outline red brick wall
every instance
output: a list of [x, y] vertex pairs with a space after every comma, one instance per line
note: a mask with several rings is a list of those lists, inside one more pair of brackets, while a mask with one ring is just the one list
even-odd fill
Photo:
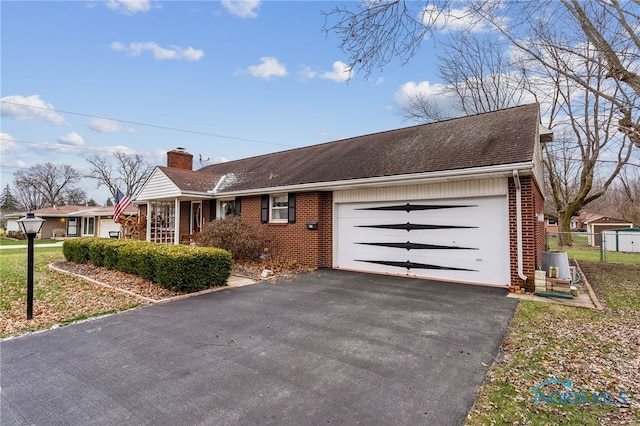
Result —
[[180, 211], [179, 226], [178, 233], [180, 238], [184, 235], [188, 235], [190, 232], [190, 225], [191, 205], [191, 201], [180, 201]]
[[215, 217], [215, 200], [203, 200], [202, 203], [202, 228], [204, 229], [205, 225], [211, 220], [209, 220], [211, 216], [211, 212], [213, 209], [213, 217]]
[[[282, 256], [289, 260], [296, 260], [302, 265], [314, 268], [332, 266], [332, 193], [327, 192], [296, 193], [296, 223], [292, 224], [284, 223], [261, 223], [261, 196], [242, 197], [242, 205], [241, 216], [244, 221], [262, 229], [273, 243], [270, 249], [273, 256]], [[307, 222], [318, 222], [318, 230], [307, 230]]]
[[167, 166], [170, 167], [188, 170], [192, 170], [193, 166], [193, 155], [185, 151], [181, 150], [174, 150], [167, 152]]
[[[541, 263], [541, 254], [544, 249], [544, 222], [537, 221], [537, 213], [543, 212], [543, 196], [531, 176], [520, 177], [521, 193], [522, 237], [523, 274], [528, 277], [525, 287], [534, 290], [534, 272]], [[514, 179], [509, 177], [509, 222], [511, 285], [524, 285], [518, 274], [516, 204], [516, 189]]]
[[319, 196], [318, 209], [320, 213], [319, 218], [319, 252], [318, 267], [325, 268], [331, 268], [333, 264], [333, 192], [323, 192], [318, 194]]

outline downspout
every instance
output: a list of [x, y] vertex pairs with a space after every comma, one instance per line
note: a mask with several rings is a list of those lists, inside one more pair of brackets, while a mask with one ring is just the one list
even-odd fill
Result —
[[517, 170], [513, 170], [513, 176], [516, 192], [516, 222], [517, 244], [517, 270], [519, 278], [526, 283], [528, 278], [523, 272], [523, 251], [522, 242], [523, 238], [522, 223], [522, 203], [521, 184], [518, 172]]

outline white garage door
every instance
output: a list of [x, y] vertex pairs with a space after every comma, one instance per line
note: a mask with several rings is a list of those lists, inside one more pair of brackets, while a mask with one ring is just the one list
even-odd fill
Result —
[[334, 266], [338, 268], [466, 282], [500, 285], [510, 285], [509, 258], [508, 211], [506, 196], [490, 197], [436, 201], [432, 200], [368, 203], [346, 203], [337, 205], [337, 222], [336, 249]]
[[112, 231], [121, 231], [121, 226], [119, 223], [115, 223], [112, 219], [101, 219], [100, 224], [100, 228], [99, 237], [106, 238], [110, 237], [109, 236], [109, 232]]

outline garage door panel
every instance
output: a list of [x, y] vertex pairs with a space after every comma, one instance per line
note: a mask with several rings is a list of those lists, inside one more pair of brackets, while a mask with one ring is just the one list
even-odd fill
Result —
[[336, 267], [376, 272], [432, 278], [509, 285], [509, 274], [507, 210], [506, 197], [488, 197], [447, 202], [425, 201], [398, 203], [389, 202], [338, 204], [337, 209], [337, 246], [335, 262]]

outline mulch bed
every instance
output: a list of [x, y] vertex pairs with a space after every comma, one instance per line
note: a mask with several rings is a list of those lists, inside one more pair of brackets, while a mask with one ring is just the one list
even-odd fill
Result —
[[60, 261], [52, 264], [55, 268], [91, 279], [118, 289], [125, 290], [150, 299], [158, 301], [184, 294], [184, 293], [169, 290], [142, 278], [138, 276], [121, 272], [114, 270], [96, 266], [89, 263], [85, 264], [81, 264], [65, 261]]

